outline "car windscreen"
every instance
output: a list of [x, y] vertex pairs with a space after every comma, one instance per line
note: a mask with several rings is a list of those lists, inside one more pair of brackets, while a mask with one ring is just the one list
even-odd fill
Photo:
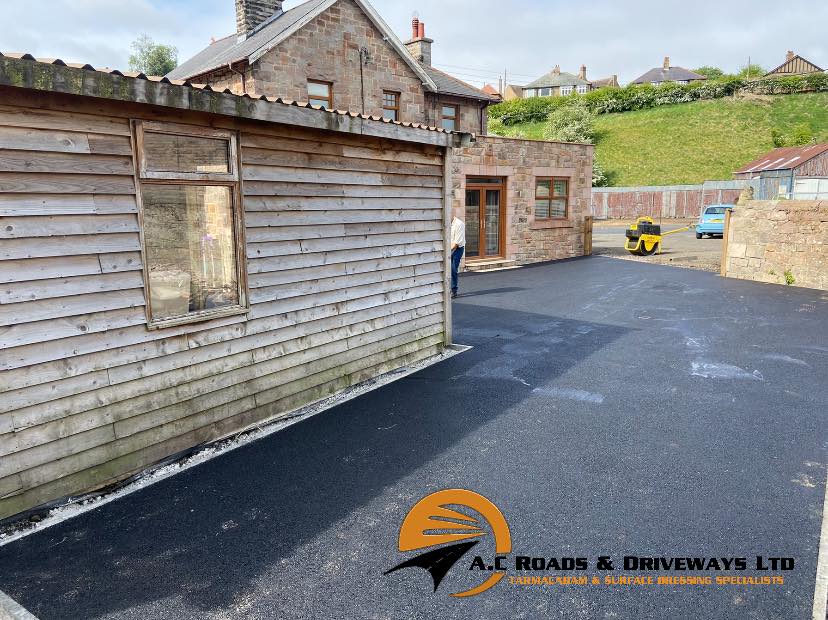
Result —
[[725, 214], [727, 208], [723, 207], [710, 207], [712, 208], [708, 208], [705, 212], [706, 215], [721, 215]]

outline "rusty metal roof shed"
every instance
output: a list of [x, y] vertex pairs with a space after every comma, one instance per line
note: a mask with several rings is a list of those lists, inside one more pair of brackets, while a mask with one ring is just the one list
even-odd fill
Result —
[[737, 170], [734, 174], [758, 174], [769, 171], [792, 170], [822, 154], [828, 152], [828, 143], [822, 144], [777, 148]]

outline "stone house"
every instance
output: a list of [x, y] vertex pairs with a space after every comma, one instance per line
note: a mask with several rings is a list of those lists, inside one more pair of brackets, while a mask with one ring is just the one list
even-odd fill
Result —
[[314, 105], [383, 117], [387, 121], [399, 120], [477, 135], [471, 147], [454, 149], [450, 162], [452, 211], [467, 222], [466, 268], [486, 268], [578, 256], [584, 254], [584, 219], [590, 209], [592, 146], [486, 137], [486, 107], [500, 100], [432, 66], [433, 39], [427, 38], [425, 24], [415, 17], [409, 41], [401, 42], [366, 0], [313, 0], [283, 12], [281, 0], [236, 0], [237, 34], [215, 42], [171, 73], [168, 77], [210, 84], [214, 88], [227, 88], [236, 93], [310, 102]]
[[412, 23], [411, 37], [404, 45], [372, 6], [364, 0], [312, 0], [286, 11], [282, 10], [283, 0], [236, 0], [237, 32], [214, 42], [171, 72], [167, 78], [188, 81], [255, 97], [265, 96], [305, 102], [331, 109], [353, 111], [373, 116], [470, 133], [486, 133], [485, 108], [498, 99], [432, 66], [432, 40], [426, 37], [425, 24], [416, 19]]
[[587, 79], [587, 66], [582, 64], [577, 75], [561, 71], [560, 65], [556, 65], [550, 72], [527, 85], [522, 88], [522, 98], [554, 96], [567, 96], [573, 93], [584, 94], [602, 87], [618, 86], [617, 76], [595, 80]]
[[681, 84], [687, 84], [691, 82], [702, 80], [707, 80], [706, 76], [699, 74], [685, 68], [671, 65], [669, 57], [665, 57], [663, 63], [662, 67], [653, 68], [630, 83], [639, 85], [648, 84], [656, 86], [671, 82]]

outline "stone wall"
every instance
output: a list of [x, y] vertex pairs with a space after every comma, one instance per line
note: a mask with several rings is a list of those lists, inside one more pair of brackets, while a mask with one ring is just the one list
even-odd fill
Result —
[[[584, 252], [584, 218], [589, 212], [594, 147], [590, 145], [523, 140], [487, 136], [479, 138], [468, 147], [454, 150], [451, 162], [452, 172], [452, 205], [454, 214], [465, 220], [465, 199], [466, 179], [470, 176], [504, 177], [506, 188], [506, 218], [504, 227], [506, 238], [506, 259], [522, 264], [582, 256]], [[556, 177], [569, 179], [568, 214], [566, 219], [536, 221], [534, 210], [536, 177]]]
[[734, 211], [731, 218], [724, 272], [729, 277], [782, 284], [789, 280], [793, 285], [824, 290], [828, 290], [828, 201], [783, 201], [751, 201]]
[[592, 194], [591, 214], [597, 219], [628, 219], [633, 220], [640, 216], [649, 216], [659, 218], [693, 219], [699, 217], [703, 208], [715, 204], [735, 204], [742, 190], [750, 181], [709, 181], [699, 185], [620, 187], [594, 188]]
[[[425, 105], [422, 81], [352, 0], [343, 0], [333, 5], [279, 45], [253, 64], [253, 84], [247, 88], [252, 97], [264, 95], [299, 101], [308, 101], [307, 79], [333, 82], [333, 104], [336, 109], [363, 112], [363, 91], [365, 99], [364, 113], [382, 117], [383, 89], [401, 93], [399, 119], [408, 122], [425, 123]], [[360, 73], [360, 48], [368, 49], [368, 61]]]

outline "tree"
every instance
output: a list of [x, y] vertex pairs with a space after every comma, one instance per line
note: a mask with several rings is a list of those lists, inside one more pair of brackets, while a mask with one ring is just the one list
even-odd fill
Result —
[[761, 65], [755, 64], [749, 64], [741, 67], [739, 73], [736, 75], [741, 78], [758, 78], [764, 76], [767, 72]]
[[[588, 143], [593, 145], [595, 141], [594, 115], [582, 100], [578, 100], [571, 104], [557, 109], [549, 114], [544, 131], [544, 139], [552, 141]], [[593, 158], [593, 186], [597, 187], [609, 185], [608, 175], [599, 162], [597, 158]]]
[[708, 66], [704, 66], [694, 69], [694, 72], [705, 76], [709, 79], [716, 79], [720, 78], [724, 76], [724, 71], [718, 67]]
[[134, 53], [130, 55], [129, 60], [130, 70], [154, 76], [163, 76], [175, 69], [178, 64], [178, 51], [177, 47], [155, 43], [147, 34], [143, 34], [132, 43], [131, 47]]

